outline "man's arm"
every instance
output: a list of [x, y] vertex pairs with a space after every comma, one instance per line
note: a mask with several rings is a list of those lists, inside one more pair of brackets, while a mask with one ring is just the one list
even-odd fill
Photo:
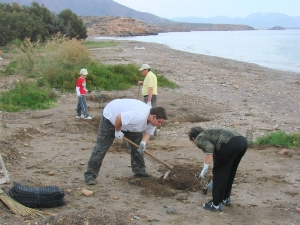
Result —
[[122, 126], [121, 114], [118, 114], [115, 121], [115, 129], [116, 131], [120, 131]]
[[150, 138], [150, 134], [147, 134], [143, 132], [142, 140], [140, 141], [144, 141], [146, 144], [147, 142]]
[[153, 88], [154, 87], [149, 87], [148, 90], [148, 98], [147, 102], [150, 102], [150, 104], [152, 100]]
[[204, 161], [205, 164], [211, 164], [209, 163], [213, 160], [212, 159], [213, 154], [205, 154]]

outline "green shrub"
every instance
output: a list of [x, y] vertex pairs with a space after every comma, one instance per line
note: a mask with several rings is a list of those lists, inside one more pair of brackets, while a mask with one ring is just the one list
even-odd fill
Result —
[[0, 98], [0, 110], [14, 112], [22, 110], [38, 110], [50, 108], [54, 103], [57, 97], [55, 93], [51, 89], [47, 87], [40, 88], [35, 82], [19, 81], [10, 91], [1, 93]]
[[255, 143], [253, 144], [262, 145], [273, 145], [279, 147], [285, 147], [289, 148], [300, 147], [300, 132], [291, 134], [287, 134], [283, 131], [280, 131], [276, 132], [272, 132], [264, 136], [258, 137]]
[[[17, 84], [15, 89], [11, 90], [9, 95], [4, 94], [1, 98], [1, 108], [10, 111], [16, 111], [24, 109], [36, 109], [45, 107], [38, 104], [39, 101], [34, 101], [37, 97], [33, 95], [44, 88], [46, 93], [49, 93], [49, 88], [54, 88], [63, 92], [75, 92], [76, 82], [79, 76], [79, 72], [82, 67], [88, 69], [87, 84], [87, 89], [92, 90], [103, 90], [107, 91], [116, 90], [126, 90], [137, 84], [138, 80], [143, 80], [144, 78], [139, 70], [139, 67], [134, 64], [129, 64], [105, 65], [91, 59], [91, 55], [90, 50], [83, 45], [83, 42], [76, 39], [69, 39], [57, 34], [45, 43], [36, 42], [32, 44], [29, 39], [21, 42], [15, 41], [16, 45], [9, 48], [17, 52], [17, 56], [6, 68], [4, 75], [17, 74], [22, 75], [26, 78], [32, 78], [36, 80], [35, 86], [32, 86], [33, 94], [25, 87], [33, 85], [21, 85], [22, 83]], [[157, 76], [159, 87], [177, 88], [178, 86], [163, 76], [158, 74], [154, 71]], [[25, 91], [27, 95], [24, 102], [21, 101], [19, 93]], [[40, 99], [44, 96], [41, 94]]]

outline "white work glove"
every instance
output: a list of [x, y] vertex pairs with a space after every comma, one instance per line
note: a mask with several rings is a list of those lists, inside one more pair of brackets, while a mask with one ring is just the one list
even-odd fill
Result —
[[115, 138], [119, 139], [123, 139], [124, 134], [123, 133], [122, 131], [115, 131]]
[[152, 107], [151, 102], [147, 102], [147, 106], [148, 105]]
[[203, 169], [202, 170], [200, 174], [199, 173], [199, 178], [202, 178], [202, 180], [207, 173], [208, 171], [209, 164], [204, 163]]
[[146, 148], [146, 142], [142, 141], [141, 141], [139, 145], [141, 147], [137, 149], [139, 153], [143, 154]]

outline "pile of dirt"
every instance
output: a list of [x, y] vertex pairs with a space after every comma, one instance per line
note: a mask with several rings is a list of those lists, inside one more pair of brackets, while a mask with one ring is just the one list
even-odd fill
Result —
[[[170, 174], [164, 179], [163, 176], [158, 178], [154, 177], [146, 178], [129, 178], [123, 179], [128, 181], [132, 185], [138, 186], [143, 188], [141, 194], [146, 196], [151, 195], [157, 197], [170, 197], [175, 195], [179, 193], [190, 192], [198, 192], [206, 190], [207, 181], [211, 179], [211, 175], [204, 180], [198, 178], [199, 170], [199, 166], [190, 164], [184, 164], [182, 165], [177, 165], [173, 167]], [[159, 171], [165, 173], [166, 169], [162, 167]]]

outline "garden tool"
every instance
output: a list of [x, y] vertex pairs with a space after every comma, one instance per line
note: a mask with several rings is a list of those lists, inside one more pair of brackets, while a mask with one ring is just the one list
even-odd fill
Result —
[[1, 165], [4, 176], [5, 177], [0, 179], [0, 184], [10, 183], [10, 179], [4, 163], [3, 159], [1, 155], [1, 152], [0, 155], [0, 165]]
[[140, 86], [142, 85], [137, 85], [139, 86], [138, 91], [137, 99], [141, 98], [140, 97]]
[[[169, 165], [155, 156], [151, 153], [146, 150], [143, 152], [145, 153], [156, 160], [164, 165], [169, 169], [164, 175], [163, 179], [165, 179], [170, 173], [173, 167]], [[136, 148], [141, 149], [141, 147], [132, 141], [125, 137], [122, 138], [127, 141], [129, 143], [136, 147]]]

